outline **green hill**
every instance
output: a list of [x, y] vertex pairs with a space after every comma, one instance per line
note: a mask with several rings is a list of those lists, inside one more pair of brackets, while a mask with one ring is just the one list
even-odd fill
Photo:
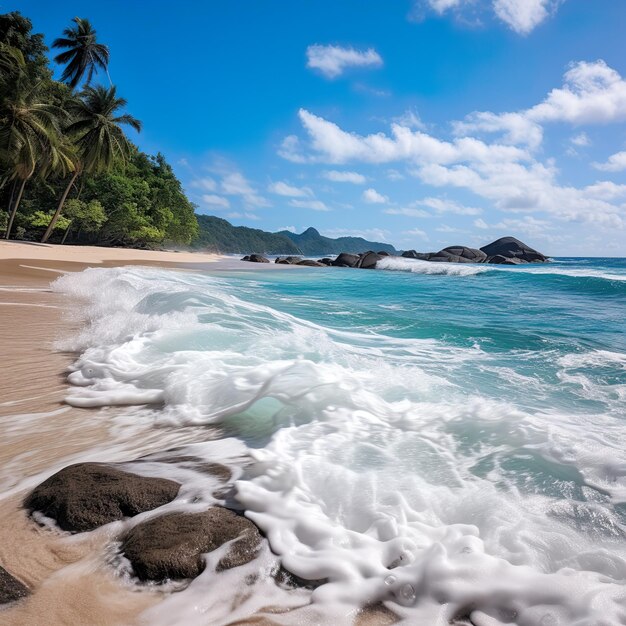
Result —
[[281, 235], [242, 226], [236, 227], [232, 225], [226, 220], [214, 216], [196, 215], [199, 227], [199, 234], [197, 239], [193, 242], [192, 247], [214, 252], [238, 254], [258, 253], [263, 254], [300, 254], [298, 247], [289, 239]]
[[297, 234], [287, 231], [280, 231], [277, 235], [283, 236], [291, 240], [298, 248], [303, 255], [309, 256], [338, 254], [342, 252], [357, 253], [365, 252], [369, 250], [377, 251], [385, 251], [391, 254], [398, 254], [393, 246], [389, 244], [369, 241], [359, 237], [342, 237], [334, 239], [323, 236], [314, 228], [310, 227], [301, 234]]
[[235, 227], [226, 220], [215, 216], [196, 215], [199, 227], [199, 237], [193, 242], [192, 247], [209, 251], [236, 254], [247, 254], [254, 253], [274, 255], [289, 255], [318, 256], [338, 254], [344, 252], [361, 253], [369, 250], [380, 251], [384, 250], [392, 254], [398, 254], [392, 245], [368, 241], [357, 237], [343, 237], [334, 239], [322, 236], [315, 228], [309, 228], [300, 234], [284, 231], [274, 233], [242, 226]]

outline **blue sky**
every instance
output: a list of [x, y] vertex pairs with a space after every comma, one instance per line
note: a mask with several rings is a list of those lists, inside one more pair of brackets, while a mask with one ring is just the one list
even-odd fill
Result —
[[330, 236], [353, 234], [390, 242], [403, 249], [436, 250], [450, 244], [480, 245], [509, 233], [550, 254], [625, 256], [626, 230], [626, 45], [622, 31], [626, 20], [626, 2], [615, 0], [400, 0], [393, 1], [275, 0], [100, 2], [30, 0], [1, 4], [2, 11], [22, 10], [50, 44], [75, 15], [89, 18], [111, 51], [110, 75], [145, 130], [134, 139], [146, 152], [164, 152], [202, 213], [219, 215], [236, 224], [274, 230], [289, 228], [298, 232], [311, 225]]

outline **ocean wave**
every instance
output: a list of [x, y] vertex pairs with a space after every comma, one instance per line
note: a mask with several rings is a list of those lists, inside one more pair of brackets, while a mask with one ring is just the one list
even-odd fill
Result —
[[[236, 485], [238, 501], [267, 537], [272, 550], [287, 570], [304, 579], [328, 581], [309, 593], [319, 621], [342, 624], [361, 607], [381, 602], [409, 623], [451, 623], [469, 614], [474, 623], [568, 624], [619, 624], [625, 611], [623, 585], [626, 575], [626, 527], [612, 503], [626, 499], [626, 459], [621, 441], [623, 423], [609, 413], [582, 413], [544, 405], [552, 383], [536, 379], [537, 406], [517, 407], [504, 392], [495, 397], [475, 391], [475, 380], [482, 369], [496, 368], [513, 389], [524, 379], [503, 375], [499, 357], [476, 347], [459, 347], [431, 339], [399, 338], [374, 332], [329, 328], [260, 303], [250, 288], [242, 294], [235, 285], [214, 276], [159, 270], [123, 268], [89, 270], [57, 279], [54, 290], [84, 299], [85, 328], [62, 346], [81, 352], [70, 378], [69, 403], [84, 406], [149, 403], [156, 406], [149, 415], [163, 428], [216, 424], [247, 445], [248, 463]], [[152, 623], [164, 622], [183, 611], [188, 624], [227, 623], [227, 606], [220, 590], [234, 585], [213, 585], [208, 573], [150, 615]], [[402, 260], [409, 268], [462, 275], [499, 269]], [[564, 355], [557, 367], [588, 366]], [[207, 449], [208, 460], [219, 461], [219, 445]]]

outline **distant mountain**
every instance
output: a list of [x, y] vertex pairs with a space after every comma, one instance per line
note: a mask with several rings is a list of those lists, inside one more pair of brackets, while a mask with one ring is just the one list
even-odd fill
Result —
[[322, 236], [315, 228], [310, 227], [300, 234], [293, 233], [288, 231], [281, 231], [275, 234], [289, 238], [298, 248], [301, 254], [308, 256], [321, 256], [325, 255], [338, 254], [342, 252], [357, 253], [365, 252], [369, 250], [377, 251], [385, 251], [391, 254], [399, 254], [392, 245], [378, 242], [372, 242], [359, 237], [342, 237], [334, 239]]
[[226, 220], [214, 216], [196, 215], [199, 227], [199, 237], [192, 243], [192, 247], [214, 252], [238, 254], [246, 254], [255, 253], [275, 255], [287, 254], [296, 255], [301, 253], [298, 247], [288, 238], [280, 234], [276, 234], [257, 229], [245, 227], [235, 227]]
[[395, 248], [389, 244], [373, 242], [357, 237], [343, 237], [335, 239], [322, 236], [315, 228], [309, 228], [300, 234], [284, 231], [273, 233], [247, 227], [235, 227], [226, 220], [214, 216], [196, 215], [199, 226], [199, 237], [191, 244], [194, 248], [223, 253], [242, 254], [256, 253], [274, 255], [291, 255], [314, 256], [335, 255], [342, 252], [361, 253], [369, 250], [384, 251], [397, 255]]

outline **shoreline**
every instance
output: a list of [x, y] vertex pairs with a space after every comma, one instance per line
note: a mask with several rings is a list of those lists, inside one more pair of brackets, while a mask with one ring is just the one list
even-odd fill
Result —
[[[80, 322], [72, 314], [77, 304], [50, 290], [50, 283], [62, 274], [97, 267], [141, 265], [178, 269], [204, 269], [223, 258], [218, 255], [164, 252], [78, 246], [59, 246], [0, 241], [0, 307], [3, 323], [0, 327], [0, 342], [4, 349], [4, 370], [0, 398], [0, 424], [4, 425], [0, 447], [0, 465], [3, 469], [0, 526], [5, 540], [0, 555], [0, 565], [33, 591], [27, 602], [4, 607], [0, 612], [0, 624], [25, 625], [34, 623], [67, 624], [96, 618], [98, 624], [109, 626], [135, 623], [142, 612], [158, 603], [162, 593], [149, 591], [138, 593], [116, 578], [113, 573], [98, 569], [97, 562], [108, 540], [105, 533], [71, 536], [36, 526], [20, 505], [25, 489], [36, 484], [40, 478], [80, 458], [98, 445], [111, 441], [110, 426], [98, 410], [70, 407], [63, 402], [69, 385], [65, 375], [77, 355], [54, 350], [55, 341], [79, 328]], [[104, 453], [111, 461], [127, 459], [123, 443], [115, 454]], [[61, 568], [69, 572], [61, 577], [53, 575]], [[122, 413], [117, 409], [109, 409], [106, 416]]]

